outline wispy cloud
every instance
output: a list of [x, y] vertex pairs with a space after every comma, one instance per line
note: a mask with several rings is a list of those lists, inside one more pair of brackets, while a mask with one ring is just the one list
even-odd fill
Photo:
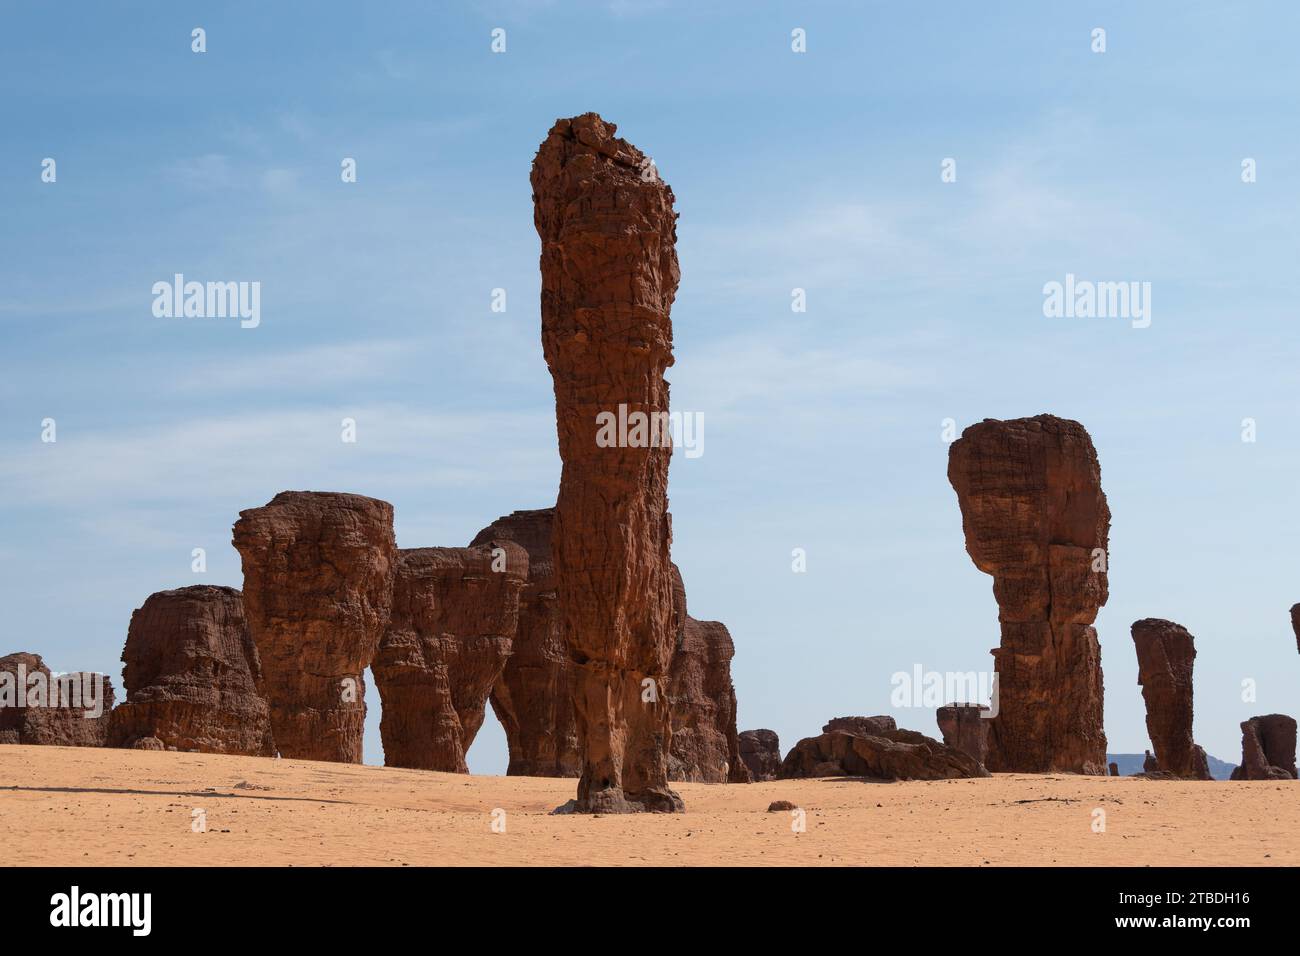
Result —
[[[367, 493], [404, 488], [466, 487], [487, 484], [534, 483], [542, 489], [553, 483], [557, 463], [553, 416], [543, 413], [426, 412], [398, 405], [271, 410], [143, 428], [101, 429], [81, 437], [62, 430], [57, 443], [9, 442], [0, 461], [0, 491], [11, 501], [83, 509], [131, 507], [134, 503], [193, 503], [211, 499], [259, 502], [278, 489], [335, 487]], [[356, 420], [356, 444], [341, 441], [343, 418]]]
[[179, 392], [294, 390], [328, 383], [332, 386], [376, 380], [392, 373], [396, 364], [403, 358], [418, 354], [424, 343], [391, 340], [325, 344], [255, 355], [219, 359], [190, 369], [171, 378], [170, 387]]

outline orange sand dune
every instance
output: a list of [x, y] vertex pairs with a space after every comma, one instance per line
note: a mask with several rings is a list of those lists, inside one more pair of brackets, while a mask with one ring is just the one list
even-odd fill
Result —
[[[998, 775], [992, 779], [882, 784], [842, 778], [741, 785], [678, 784], [688, 809], [683, 815], [557, 816], [548, 812], [574, 795], [575, 780], [470, 776], [338, 764], [180, 753], [0, 745], [0, 831], [6, 835], [3, 862], [9, 865], [486, 865], [679, 864], [710, 865], [1148, 865], [1300, 865], [1300, 793], [1296, 783], [1166, 782], [1059, 775]], [[765, 812], [770, 801], [788, 799], [806, 812], [806, 832], [793, 833], [791, 812]], [[1092, 832], [1096, 808], [1105, 810], [1105, 833]], [[194, 810], [205, 814], [206, 832], [193, 832]], [[504, 832], [494, 832], [493, 820], [504, 820]]]

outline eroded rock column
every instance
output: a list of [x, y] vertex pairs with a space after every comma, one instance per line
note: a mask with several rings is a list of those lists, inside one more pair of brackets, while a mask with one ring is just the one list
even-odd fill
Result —
[[361, 763], [365, 708], [363, 671], [372, 661], [390, 618], [396, 551], [391, 504], [351, 493], [281, 492], [265, 507], [243, 511], [234, 527], [233, 542], [243, 559], [244, 603], [249, 630], [259, 654], [263, 672], [262, 691], [269, 705], [272, 735], [282, 757]]
[[1134, 623], [1131, 628], [1139, 665], [1138, 679], [1146, 706], [1146, 723], [1159, 769], [1181, 777], [1197, 779], [1211, 779], [1203, 752], [1195, 745], [1192, 734], [1193, 716], [1193, 667], [1196, 654], [1193, 636], [1179, 624], [1159, 619], [1143, 619]]
[[398, 552], [391, 620], [371, 668], [382, 699], [381, 733], [386, 766], [468, 773], [465, 756], [484, 720], [486, 703], [510, 656], [519, 615], [520, 595], [528, 575], [528, 557], [523, 548], [511, 542], [489, 541], [478, 547], [405, 549]]
[[270, 756], [273, 752], [267, 703], [255, 686], [261, 675], [260, 661], [246, 624], [241, 593], [235, 588], [199, 585], [154, 593], [132, 615], [122, 656], [126, 701], [114, 709], [110, 723], [109, 746], [132, 747], [142, 740], [156, 738], [163, 746], [183, 751]]
[[945, 745], [955, 748], [970, 756], [983, 766], [987, 757], [989, 720], [985, 715], [991, 709], [983, 705], [954, 703], [940, 707], [936, 713], [936, 720], [942, 735]]
[[[559, 626], [574, 666], [574, 701], [583, 765], [575, 807], [580, 811], [681, 810], [681, 800], [667, 785], [667, 766], [671, 732], [668, 702], [660, 687], [668, 673], [674, 641], [667, 486], [671, 444], [664, 439], [670, 392], [662, 375], [673, 362], [670, 312], [679, 280], [672, 192], [640, 151], [615, 135], [615, 126], [592, 113], [557, 121], [535, 157], [531, 177], [537, 230], [541, 240], [541, 305], [543, 350], [554, 381], [562, 475], [555, 517], [553, 544]], [[614, 445], [597, 442], [600, 415], [646, 416], [654, 426], [622, 434]]]
[[1297, 735], [1297, 721], [1288, 715], [1271, 714], [1251, 718], [1241, 723], [1243, 753], [1241, 763], [1230, 775], [1233, 780], [1297, 779], [1296, 755]]
[[1091, 438], [1078, 422], [1044, 415], [1007, 421], [987, 420], [970, 427], [950, 446], [948, 477], [958, 496], [968, 553], [979, 569], [993, 576], [1001, 629], [1001, 645], [993, 651], [998, 682], [999, 714], [990, 720], [987, 766], [991, 771], [1106, 773], [1102, 675], [1099, 644], [1092, 623], [1109, 595], [1106, 569], [1110, 512], [1100, 484], [1100, 469]]
[[728, 630], [721, 622], [699, 621], [689, 615], [680, 573], [674, 564], [674, 598], [678, 637], [672, 660], [668, 685], [672, 726], [672, 735], [669, 774], [671, 780], [712, 783], [749, 783], [751, 778], [747, 767], [740, 756], [736, 720], [737, 703], [730, 667], [736, 648]]
[[554, 508], [514, 512], [497, 520], [473, 539], [473, 547], [495, 540], [512, 541], [527, 550], [529, 576], [520, 598], [519, 620], [511, 654], [491, 694], [492, 707], [505, 732], [509, 753], [508, 775], [579, 777], [582, 767], [573, 701], [572, 664], [558, 624], [552, 544]]

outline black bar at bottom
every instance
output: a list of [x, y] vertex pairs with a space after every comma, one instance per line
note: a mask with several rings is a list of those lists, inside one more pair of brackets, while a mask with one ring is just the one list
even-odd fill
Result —
[[445, 941], [476, 929], [495, 941], [516, 932], [537, 940], [554, 933], [554, 943], [608, 925], [614, 933], [669, 938], [677, 921], [710, 923], [726, 940], [808, 920], [826, 932], [897, 931], [939, 935], [966, 927], [979, 933], [1070, 932], [1083, 941], [1102, 931], [1139, 937], [1198, 934], [1226, 942], [1242, 931], [1261, 929], [1290, 933], [1294, 928], [1294, 870], [1253, 868], [1065, 869], [1050, 868], [924, 869], [573, 869], [550, 873], [532, 869], [290, 869], [237, 867], [224, 869], [44, 868], [0, 870], [8, 932], [204, 942], [243, 941], [264, 928], [289, 932], [296, 943], [376, 940], [375, 933], [437, 931]]

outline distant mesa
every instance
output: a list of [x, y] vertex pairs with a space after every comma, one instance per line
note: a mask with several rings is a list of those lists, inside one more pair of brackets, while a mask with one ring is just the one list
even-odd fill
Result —
[[[1119, 776], [1133, 776], [1143, 774], [1143, 763], [1144, 755], [1139, 753], [1107, 753], [1107, 759], [1114, 764]], [[1207, 754], [1207, 762], [1212, 778], [1216, 780], [1225, 781], [1229, 779], [1236, 765]]]

